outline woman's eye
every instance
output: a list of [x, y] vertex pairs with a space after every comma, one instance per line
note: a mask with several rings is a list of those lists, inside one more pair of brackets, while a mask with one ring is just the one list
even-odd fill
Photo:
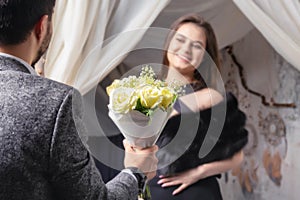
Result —
[[193, 47], [200, 50], [202, 49], [202, 46], [198, 44], [193, 44]]
[[176, 38], [177, 41], [183, 43], [184, 41], [184, 39], [180, 38]]

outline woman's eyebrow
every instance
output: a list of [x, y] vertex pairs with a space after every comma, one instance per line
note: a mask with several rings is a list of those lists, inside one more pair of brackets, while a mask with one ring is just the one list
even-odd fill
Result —
[[178, 33], [176, 33], [175, 36], [179, 36], [185, 38], [186, 40], [187, 37], [182, 34]]

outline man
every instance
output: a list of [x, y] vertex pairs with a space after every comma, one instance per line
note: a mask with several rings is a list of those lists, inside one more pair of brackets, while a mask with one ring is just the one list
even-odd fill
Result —
[[80, 133], [84, 130], [81, 120], [80, 104], [77, 108], [79, 93], [71, 87], [36, 75], [32, 67], [46, 50], [50, 41], [52, 31], [51, 20], [55, 0], [0, 0], [0, 199], [10, 200], [23, 199], [37, 200], [60, 199], [77, 200], [90, 199], [137, 199], [138, 186], [142, 187], [145, 175], [150, 179], [154, 177], [157, 163], [155, 155], [157, 147], [140, 150], [134, 149], [124, 141], [126, 152], [124, 162], [126, 168], [114, 179], [105, 185], [95, 167], [89, 152], [80, 138]]

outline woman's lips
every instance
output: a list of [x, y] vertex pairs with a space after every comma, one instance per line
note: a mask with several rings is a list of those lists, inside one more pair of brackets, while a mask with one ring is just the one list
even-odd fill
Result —
[[192, 59], [190, 57], [178, 54], [175, 55], [181, 60], [187, 63], [190, 63]]

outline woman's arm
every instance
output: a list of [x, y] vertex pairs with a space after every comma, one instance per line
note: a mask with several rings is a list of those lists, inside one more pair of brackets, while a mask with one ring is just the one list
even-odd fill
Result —
[[195, 112], [198, 112], [199, 110], [203, 110], [211, 107], [217, 104], [223, 100], [224, 99], [222, 95], [217, 91], [211, 88], [206, 88], [204, 89], [203, 89], [187, 95], [185, 95], [182, 97], [180, 97], [180, 100], [191, 110]]
[[209, 163], [204, 164], [197, 167], [200, 175], [201, 175], [201, 179], [228, 171], [237, 167], [241, 164], [244, 158], [244, 155], [242, 150], [238, 152], [234, 155], [234, 156], [228, 159], [220, 161], [217, 161]]
[[228, 171], [237, 167], [242, 163], [244, 156], [243, 151], [240, 151], [230, 158], [225, 160], [212, 162], [211, 163], [207, 163], [183, 172], [176, 175], [167, 177], [161, 176], [160, 177], [161, 179], [157, 182], [163, 187], [167, 187], [171, 186], [180, 185], [175, 191], [174, 189], [173, 195], [175, 195], [179, 193], [194, 183], [202, 179], [215, 175]]

